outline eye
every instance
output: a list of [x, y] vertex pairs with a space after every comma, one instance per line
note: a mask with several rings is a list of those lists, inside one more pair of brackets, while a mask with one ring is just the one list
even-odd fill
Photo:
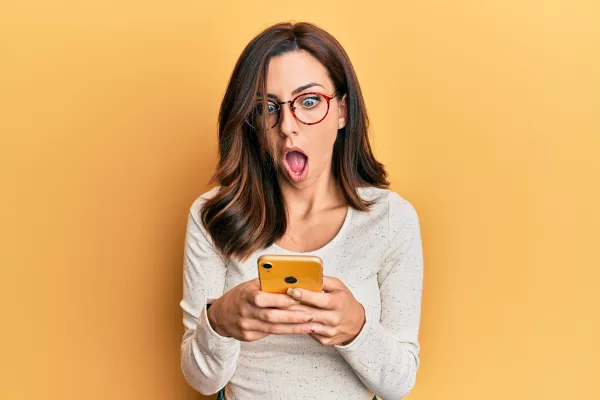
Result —
[[267, 110], [269, 114], [273, 114], [273, 113], [277, 112], [277, 108], [274, 104], [269, 102], [267, 108]]
[[[267, 115], [271, 115], [277, 113], [279, 109], [279, 107], [274, 103], [268, 100], [267, 105]], [[260, 99], [257, 99], [256, 105], [254, 109], [254, 113], [257, 115], [262, 115], [263, 113], [263, 105]]]
[[306, 96], [301, 99], [301, 103], [302, 107], [309, 109], [316, 107], [320, 102], [320, 97], [318, 96], [313, 95], [309, 96]]

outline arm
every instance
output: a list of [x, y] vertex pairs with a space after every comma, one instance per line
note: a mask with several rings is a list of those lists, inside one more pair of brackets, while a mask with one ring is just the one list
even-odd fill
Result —
[[381, 299], [381, 317], [365, 310], [365, 325], [356, 338], [346, 346], [335, 346], [368, 388], [384, 399], [398, 399], [406, 396], [414, 386], [419, 362], [418, 356], [420, 348], [418, 341], [423, 275], [423, 260], [420, 227], [417, 214], [412, 205], [393, 192], [389, 195], [389, 249], [384, 255], [378, 277]]
[[203, 198], [198, 198], [192, 206], [188, 218], [184, 252], [183, 291], [183, 298], [180, 303], [183, 313], [183, 322], [185, 329], [181, 346], [181, 368], [186, 381], [195, 389], [203, 394], [210, 394], [215, 393], [227, 384], [235, 371], [240, 347], [239, 341], [235, 339], [221, 336], [214, 331], [209, 323], [205, 304], [221, 296], [224, 290], [226, 270], [226, 264], [214, 248], [209, 236], [199, 220], [199, 210]]

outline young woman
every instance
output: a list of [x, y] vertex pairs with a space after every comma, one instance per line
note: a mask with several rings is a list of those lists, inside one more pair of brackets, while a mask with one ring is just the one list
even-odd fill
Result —
[[[281, 23], [264, 30], [247, 45], [234, 68], [219, 114], [219, 164], [214, 179], [220, 185], [202, 195], [191, 205], [185, 243], [183, 308], [185, 332], [181, 347], [181, 368], [188, 383], [202, 394], [218, 393], [224, 399], [372, 399], [376, 395], [386, 400], [404, 398], [415, 383], [419, 360], [418, 338], [423, 272], [422, 246], [417, 212], [406, 199], [389, 190], [384, 167], [374, 158], [368, 139], [368, 120], [359, 84], [348, 56], [336, 39], [320, 28], [308, 23]], [[321, 293], [298, 289], [282, 294], [260, 292], [256, 260], [261, 254], [308, 254], [320, 256], [324, 263], [324, 289]]]

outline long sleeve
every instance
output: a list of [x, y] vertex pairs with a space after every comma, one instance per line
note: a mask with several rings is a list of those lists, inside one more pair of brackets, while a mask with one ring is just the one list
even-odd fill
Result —
[[223, 294], [225, 284], [226, 264], [222, 258], [215, 249], [207, 233], [199, 220], [199, 210], [204, 200], [201, 196], [193, 204], [188, 217], [184, 253], [183, 290], [183, 298], [180, 303], [183, 313], [183, 322], [185, 329], [181, 346], [181, 367], [186, 381], [195, 389], [205, 395], [215, 393], [227, 384], [235, 371], [240, 349], [240, 343], [236, 339], [223, 337], [216, 333], [209, 324], [205, 305]]
[[381, 315], [375, 315], [371, 310], [365, 309], [366, 322], [359, 335], [347, 346], [334, 346], [354, 370], [365, 385], [373, 392], [385, 400], [395, 400], [405, 397], [412, 389], [416, 380], [416, 373], [420, 362], [418, 357], [420, 349], [418, 338], [423, 280], [423, 256], [419, 221], [415, 209], [409, 202], [392, 192], [389, 197], [388, 223], [389, 247], [382, 259], [381, 267], [378, 274], [381, 302]]

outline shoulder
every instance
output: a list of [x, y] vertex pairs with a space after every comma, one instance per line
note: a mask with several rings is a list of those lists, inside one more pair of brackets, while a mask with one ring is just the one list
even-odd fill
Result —
[[369, 201], [373, 201], [373, 212], [379, 211], [385, 214], [387, 214], [390, 224], [394, 225], [401, 224], [409, 220], [418, 220], [417, 211], [410, 201], [398, 193], [389, 189], [373, 187], [362, 187], [357, 190], [363, 199]]

